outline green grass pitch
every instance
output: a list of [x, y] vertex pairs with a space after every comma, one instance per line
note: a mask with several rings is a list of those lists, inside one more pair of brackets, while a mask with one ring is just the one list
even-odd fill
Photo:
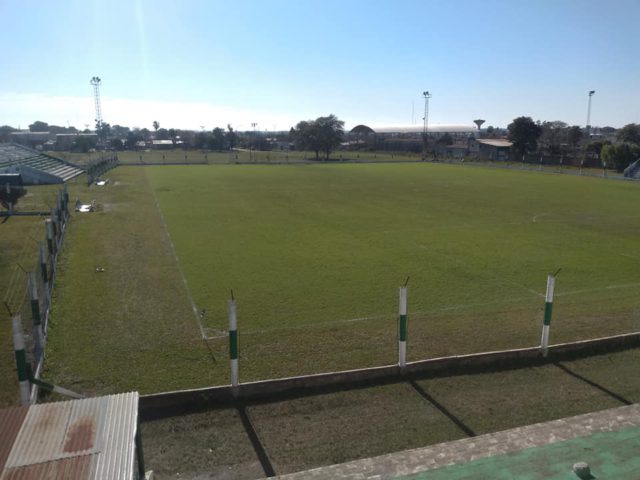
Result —
[[[110, 173], [112, 181], [104, 190], [77, 188], [73, 195], [91, 195], [106, 207], [97, 214], [73, 217], [58, 283], [47, 369], [53, 377], [92, 391], [110, 391], [136, 387], [143, 392], [228, 383], [226, 305], [232, 288], [238, 301], [241, 381], [396, 363], [397, 288], [409, 275], [409, 360], [506, 348], [533, 346], [539, 344], [547, 274], [560, 268], [551, 331], [551, 343], [636, 331], [640, 326], [637, 295], [639, 255], [635, 251], [640, 222], [636, 206], [637, 184], [591, 178], [431, 164], [330, 165], [266, 166], [232, 165], [202, 166], [124, 167]], [[202, 343], [180, 270], [198, 308], [207, 310], [204, 328], [214, 339]], [[105, 274], [94, 273], [97, 265], [105, 268]]]

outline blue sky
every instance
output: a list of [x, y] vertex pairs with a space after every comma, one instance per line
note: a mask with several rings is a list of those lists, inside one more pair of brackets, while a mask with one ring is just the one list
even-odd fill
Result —
[[376, 125], [421, 123], [424, 89], [431, 92], [429, 123], [471, 123], [474, 118], [486, 118], [486, 125], [505, 126], [515, 117], [525, 115], [541, 120], [560, 120], [583, 126], [586, 122], [588, 90], [594, 90], [591, 124], [618, 127], [631, 122], [640, 123], [640, 0], [447, 1], [346, 1], [318, 0], [259, 1], [63, 1], [0, 0], [0, 40], [5, 49], [0, 77], [0, 124], [24, 127], [36, 119], [80, 128], [93, 123], [94, 115], [90, 77], [101, 76], [103, 117], [108, 123], [150, 128], [155, 119], [164, 127], [209, 129], [229, 123], [242, 130], [257, 122], [259, 129], [288, 129], [300, 120], [334, 113], [351, 127], [361, 123]]

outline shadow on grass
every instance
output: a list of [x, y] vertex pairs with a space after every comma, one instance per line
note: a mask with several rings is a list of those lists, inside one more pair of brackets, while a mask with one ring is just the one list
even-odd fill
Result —
[[467, 436], [472, 437], [476, 436], [476, 433], [451, 412], [443, 405], [436, 400], [429, 394], [419, 385], [413, 380], [409, 380], [408, 382], [418, 394], [429, 402], [442, 413], [454, 423], [458, 428], [464, 432]]
[[552, 364], [571, 376], [582, 381], [595, 388], [610, 396], [620, 402], [626, 405], [632, 405], [633, 403], [620, 395], [593, 381], [571, 370], [564, 365], [558, 362], [555, 362]]

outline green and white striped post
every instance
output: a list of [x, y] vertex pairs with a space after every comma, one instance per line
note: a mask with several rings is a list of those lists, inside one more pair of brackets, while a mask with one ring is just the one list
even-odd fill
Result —
[[34, 272], [28, 272], [30, 299], [34, 332], [35, 356], [35, 362], [37, 363], [41, 357], [43, 351], [44, 339], [42, 326], [39, 300], [36, 276]]
[[230, 362], [230, 369], [231, 385], [235, 387], [239, 385], [238, 353], [238, 336], [237, 327], [236, 304], [235, 300], [232, 295], [228, 302], [229, 330], [229, 340]]
[[541, 343], [541, 348], [544, 356], [546, 357], [548, 353], [549, 333], [553, 307], [553, 298], [555, 286], [555, 275], [548, 275], [545, 304], [543, 325]]
[[406, 365], [407, 339], [407, 286], [403, 286], [399, 288], [399, 332], [398, 339], [399, 345], [398, 349], [399, 357], [398, 365], [403, 369]]
[[13, 336], [14, 348], [17, 370], [21, 402], [22, 405], [26, 405], [30, 404], [30, 384], [28, 378], [28, 369], [25, 350], [25, 346], [22, 322], [20, 314], [15, 314], [12, 318]]

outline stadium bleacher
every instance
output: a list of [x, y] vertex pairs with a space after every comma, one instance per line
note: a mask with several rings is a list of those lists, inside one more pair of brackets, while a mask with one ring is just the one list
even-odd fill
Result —
[[[0, 172], [18, 168], [22, 166], [45, 173], [47, 178], [56, 177], [60, 180], [54, 183], [60, 183], [65, 182], [83, 173], [84, 170], [70, 163], [57, 158], [29, 148], [17, 144], [9, 143], [0, 143]], [[40, 183], [51, 183], [49, 182], [37, 182]]]

